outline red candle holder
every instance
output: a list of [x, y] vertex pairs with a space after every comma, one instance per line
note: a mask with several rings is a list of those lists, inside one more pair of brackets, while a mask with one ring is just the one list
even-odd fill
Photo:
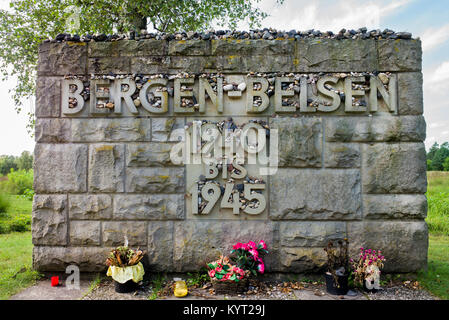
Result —
[[54, 287], [58, 286], [59, 284], [59, 278], [58, 276], [55, 276], [51, 277], [51, 286]]

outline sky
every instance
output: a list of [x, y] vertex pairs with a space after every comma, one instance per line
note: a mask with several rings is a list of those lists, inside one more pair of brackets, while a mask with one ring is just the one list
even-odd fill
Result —
[[[449, 140], [449, 0], [396, 0], [392, 1], [380, 0], [373, 1], [345, 0], [285, 0], [283, 5], [278, 5], [275, 0], [263, 0], [257, 5], [270, 15], [262, 22], [262, 27], [271, 27], [281, 30], [306, 30], [311, 29], [338, 32], [341, 28], [354, 29], [365, 26], [369, 29], [387, 29], [412, 32], [413, 36], [421, 38], [423, 49], [424, 109], [424, 114], [427, 125], [427, 138], [425, 142], [427, 149], [435, 142], [441, 143]], [[19, 115], [15, 112], [13, 100], [7, 91], [15, 86], [15, 78], [0, 82], [0, 155], [5, 154], [19, 155], [23, 150], [34, 151], [34, 138], [31, 138], [26, 129], [27, 118], [26, 112], [34, 109], [34, 101], [27, 101], [23, 107], [24, 111]], [[5, 10], [8, 6], [9, 0], [0, 0], [0, 8]], [[248, 25], [244, 22], [239, 25], [240, 30], [249, 30]]]

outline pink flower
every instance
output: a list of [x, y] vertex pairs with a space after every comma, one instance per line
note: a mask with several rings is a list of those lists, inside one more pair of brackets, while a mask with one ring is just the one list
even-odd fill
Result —
[[243, 244], [239, 242], [233, 246], [234, 251], [235, 250], [239, 250], [238, 249], [242, 248]]
[[262, 275], [264, 272], [265, 268], [263, 263], [260, 263], [258, 266], [258, 270]]
[[248, 251], [253, 255], [253, 259], [255, 260], [259, 257], [258, 255], [258, 251], [254, 249], [252, 249]]
[[256, 249], [257, 247], [257, 246], [253, 241], [249, 241], [248, 244], [249, 248]]
[[265, 240], [260, 240], [259, 245], [263, 246], [262, 247], [262, 249], [267, 249], [267, 246], [265, 242], [263, 241]]
[[215, 275], [215, 270], [209, 270], [209, 275], [212, 279]]
[[215, 271], [217, 272], [221, 272], [222, 271], [222, 267], [220, 266], [218, 267], [217, 267]]

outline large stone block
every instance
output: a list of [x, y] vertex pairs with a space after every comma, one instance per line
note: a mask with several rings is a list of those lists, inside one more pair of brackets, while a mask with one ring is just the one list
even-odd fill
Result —
[[135, 57], [131, 58], [131, 72], [134, 73], [147, 74], [164, 73], [168, 73], [170, 67], [171, 57], [167, 56], [149, 56], [147, 57]]
[[406, 142], [424, 141], [426, 136], [426, 124], [423, 116], [374, 116], [372, 117], [355, 117], [333, 118], [325, 119], [325, 125], [326, 141], [330, 141], [347, 142], [351, 141], [356, 142], [393, 142], [397, 141]]
[[87, 145], [63, 144], [43, 144], [39, 143], [35, 145], [34, 156], [34, 189], [36, 193], [82, 192], [86, 192], [87, 158]]
[[38, 74], [57, 76], [55, 75], [81, 74], [86, 74], [87, 58], [87, 44], [83, 42], [74, 43], [76, 42], [65, 42], [63, 43], [42, 43], [39, 48], [38, 70]]
[[427, 212], [427, 200], [425, 195], [414, 194], [412, 195], [405, 195], [394, 194], [390, 195], [364, 195], [363, 197], [364, 219], [425, 219]]
[[322, 141], [322, 127], [321, 120], [317, 118], [293, 118], [283, 117], [281, 118], [274, 118], [270, 119], [270, 129], [274, 129], [278, 130], [279, 140], [279, 167], [321, 167]]
[[72, 141], [77, 142], [104, 142], [133, 141], [149, 141], [151, 136], [151, 126], [150, 119], [133, 118], [111, 119], [99, 119], [72, 119]]
[[181, 40], [179, 41], [169, 41], [169, 47], [168, 51], [169, 55], [182, 55], [191, 56], [189, 55], [198, 56], [203, 56], [211, 54], [211, 41], [195, 40]]
[[135, 41], [125, 41], [103, 42], [90, 42], [88, 45], [88, 53], [89, 57], [109, 57], [113, 56], [115, 57], [119, 56], [124, 57], [133, 56], [166, 55], [168, 46], [166, 41], [150, 39], [145, 40]]
[[297, 60], [296, 71], [301, 72], [339, 72], [358, 71], [362, 72], [367, 71], [378, 70], [376, 43], [374, 39], [357, 40], [347, 39], [337, 41], [329, 39], [302, 39], [297, 42]]
[[147, 255], [150, 269], [157, 272], [165, 272], [174, 270], [173, 263], [173, 235], [174, 226], [172, 221], [160, 222], [162, 221], [153, 221], [148, 223], [148, 248]]
[[390, 193], [422, 193], [426, 192], [427, 181], [426, 178], [426, 151], [423, 143], [404, 143], [400, 144], [385, 144], [363, 145], [363, 175], [362, 177], [364, 193], [377, 193], [381, 194]]
[[256, 55], [294, 55], [296, 49], [294, 39], [288, 40], [230, 40], [212, 40], [212, 54], [217, 55], [245, 55], [249, 56]]
[[127, 145], [126, 156], [126, 167], [144, 167], [155, 166], [160, 167], [173, 165], [170, 159], [170, 152], [174, 144], [170, 143], [159, 143], [135, 143]]
[[60, 78], [56, 77], [50, 77], [38, 76], [36, 83], [36, 89], [35, 114], [37, 118], [44, 117], [60, 117], [61, 95], [61, 82]]
[[111, 72], [118, 74], [126, 74], [131, 73], [131, 57], [115, 57], [107, 56], [109, 57], [104, 57], [88, 58], [88, 73], [90, 74], [94, 73], [95, 74], [107, 74]]
[[89, 191], [94, 192], [124, 192], [124, 145], [120, 144], [94, 144], [90, 145], [89, 158], [88, 180], [89, 186]]
[[173, 265], [177, 272], [197, 271], [208, 262], [218, 259], [220, 255], [227, 254], [228, 250], [237, 242], [243, 242], [264, 240], [267, 244], [269, 253], [264, 260], [266, 264], [267, 272], [277, 268], [278, 262], [275, 255], [270, 252], [277, 252], [277, 242], [275, 234], [277, 233], [277, 223], [269, 221], [229, 221], [218, 223], [215, 221], [184, 221], [182, 222], [175, 222], [174, 233], [174, 258]]
[[116, 246], [123, 245], [125, 241], [125, 235], [129, 242], [129, 246], [147, 246], [147, 223], [142, 221], [109, 221], [107, 222], [103, 222], [103, 245], [108, 246]]
[[89, 246], [96, 245], [100, 245], [101, 225], [100, 221], [70, 221], [70, 245], [83, 245]]
[[421, 41], [416, 39], [408, 40], [403, 40], [399, 39], [395, 40], [382, 40], [377, 41], [379, 64], [379, 68], [376, 70], [383, 71], [417, 71], [421, 70], [422, 60], [422, 52]]
[[323, 170], [305, 169], [301, 170], [293, 169], [278, 169], [277, 173], [270, 177], [270, 219], [293, 220], [320, 220], [327, 219], [334, 220], [359, 219], [361, 214], [361, 187], [359, 170], [346, 169], [342, 170]]
[[75, 265], [79, 267], [81, 272], [104, 272], [107, 268], [105, 261], [111, 248], [89, 247], [63, 247], [33, 246], [33, 269], [35, 269], [42, 272], [65, 271], [66, 267], [70, 265]]
[[359, 252], [359, 247], [381, 250], [386, 259], [385, 266], [383, 271], [388, 272], [415, 272], [427, 267], [428, 231], [426, 221], [407, 222], [403, 221], [365, 221], [363, 222], [352, 222], [348, 223], [348, 236], [350, 243], [350, 248], [351, 256], [356, 257]]
[[69, 215], [70, 219], [85, 220], [91, 220], [108, 219], [112, 218], [112, 200], [110, 195], [94, 194], [81, 194], [77, 195], [73, 194], [74, 195], [69, 195]]
[[35, 142], [58, 143], [70, 142], [71, 137], [71, 119], [58, 119], [54, 118], [46, 119], [41, 119], [37, 118], [35, 125]]
[[183, 118], [170, 117], [172, 118], [152, 118], [152, 141], [163, 142], [176, 142], [180, 141], [179, 136], [180, 138], [180, 133], [184, 133], [184, 128], [185, 122]]
[[33, 201], [32, 230], [33, 245], [56, 245], [63, 246], [67, 244], [67, 195], [35, 195]]
[[398, 113], [401, 115], [421, 115], [423, 112], [423, 80], [421, 72], [402, 72], [398, 74], [398, 95], [399, 99], [398, 106]]
[[[264, 55], [251, 55], [247, 56], [239, 55], [231, 55], [217, 56], [216, 63], [216, 69], [224, 73], [244, 73], [254, 71], [267, 73], [274, 72], [295, 72], [296, 64], [296, 60], [293, 55]], [[210, 65], [208, 68], [212, 68]]]
[[280, 249], [280, 271], [289, 272], [303, 273], [316, 272], [323, 272], [327, 261], [326, 253], [324, 252], [323, 248], [304, 248], [298, 247], [294, 248], [284, 247]]
[[134, 193], [184, 193], [185, 183], [185, 179], [184, 168], [159, 168], [156, 167], [152, 168], [128, 168], [126, 171], [126, 191]]
[[356, 143], [340, 143], [325, 143], [324, 160], [324, 166], [330, 168], [356, 168], [360, 167], [361, 158], [360, 145]]
[[176, 72], [183, 72], [196, 73], [214, 71], [217, 67], [217, 61], [216, 57], [212, 56], [176, 56], [170, 56], [170, 69], [180, 69]]
[[280, 245], [284, 247], [325, 247], [330, 240], [342, 239], [346, 237], [346, 222], [306, 222], [300, 221], [296, 222], [290, 221], [288, 222], [280, 222]]
[[130, 194], [126, 195], [116, 195], [114, 198], [114, 219], [129, 220], [179, 220], [184, 219], [184, 194], [179, 194], [163, 195], [155, 194], [135, 195]]

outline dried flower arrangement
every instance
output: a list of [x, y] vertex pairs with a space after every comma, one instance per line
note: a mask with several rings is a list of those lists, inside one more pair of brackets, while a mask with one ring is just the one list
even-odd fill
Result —
[[337, 287], [340, 289], [339, 276], [347, 276], [349, 271], [349, 265], [348, 250], [349, 242], [347, 238], [337, 241], [337, 246], [334, 246], [334, 241], [329, 241], [324, 251], [326, 251], [327, 255], [327, 270], [332, 276]]

